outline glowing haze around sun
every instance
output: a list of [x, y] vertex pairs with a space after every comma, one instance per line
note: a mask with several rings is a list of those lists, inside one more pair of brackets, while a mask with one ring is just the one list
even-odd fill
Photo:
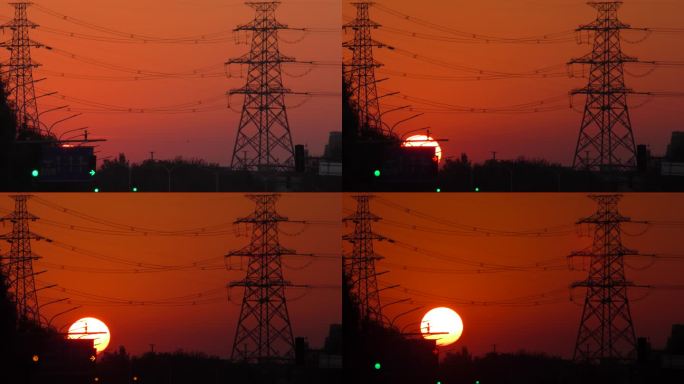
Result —
[[438, 307], [432, 309], [425, 314], [421, 322], [421, 332], [424, 338], [430, 340], [436, 340], [437, 346], [446, 346], [455, 343], [461, 337], [463, 330], [463, 323], [459, 315], [451, 309], [446, 307]]
[[90, 317], [86, 317], [78, 320], [71, 325], [68, 331], [68, 339], [92, 339], [94, 342], [94, 347], [99, 354], [106, 349], [109, 344], [111, 334], [106, 324], [98, 319]]
[[427, 135], [422, 135], [413, 135], [404, 140], [401, 146], [410, 147], [416, 146], [427, 147], [435, 147], [435, 154], [438, 160], [441, 161], [442, 155], [442, 151], [440, 146], [438, 142], [431, 137]]

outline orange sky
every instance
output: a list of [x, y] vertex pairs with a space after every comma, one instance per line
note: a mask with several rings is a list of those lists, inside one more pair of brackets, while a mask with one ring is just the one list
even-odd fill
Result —
[[[207, 267], [218, 267], [210, 270], [195, 269], [154, 273], [131, 273], [136, 267], [98, 259], [41, 241], [32, 243], [34, 252], [44, 258], [35, 263], [35, 271], [48, 270], [39, 276], [38, 287], [54, 282], [60, 287], [39, 291], [39, 301], [44, 304], [56, 298], [71, 297], [73, 304], [62, 303], [45, 306], [40, 312], [48, 318], [79, 303], [82, 308], [55, 318], [53, 324], [59, 328], [70, 324], [81, 317], [92, 316], [103, 320], [110, 328], [112, 335], [110, 349], [122, 345], [135, 354], [149, 350], [149, 344], [155, 344], [156, 351], [174, 351], [178, 348], [229, 357], [243, 293], [241, 288], [230, 289], [230, 303], [225, 285], [230, 281], [243, 279], [245, 271], [225, 269], [223, 258], [226, 253], [249, 244], [249, 233], [243, 228], [236, 232], [232, 225], [225, 226], [226, 233], [217, 236], [191, 237], [137, 235], [128, 231], [126, 236], [86, 232], [59, 227], [45, 220], [92, 228], [111, 229], [48, 207], [34, 199], [29, 202], [29, 211], [42, 219], [30, 225], [32, 231], [53, 240], [103, 255], [143, 263], [167, 265], [185, 265], [207, 259]], [[167, 230], [177, 230], [229, 223], [252, 212], [255, 204], [240, 194], [106, 194], [42, 194], [38, 198], [103, 219], [134, 226]], [[294, 336], [306, 336], [313, 347], [321, 347], [330, 324], [341, 322], [340, 279], [341, 271], [339, 256], [316, 259], [305, 257], [283, 258], [285, 279], [297, 283], [328, 288], [294, 289], [287, 291], [288, 305]], [[277, 205], [278, 212], [292, 219], [324, 221], [329, 224], [306, 225], [294, 224], [282, 225], [280, 239], [283, 246], [305, 253], [340, 255], [339, 194], [290, 194], [282, 196]], [[203, 298], [217, 300], [201, 305], [187, 305], [189, 300], [203, 300], [197, 297], [172, 301], [183, 305], [170, 307], [100, 304], [74, 294], [72, 290], [103, 296], [133, 300], [157, 300], [194, 294], [216, 288], [216, 293]], [[110, 269], [109, 273], [61, 270], [60, 265]], [[3, 215], [14, 209], [13, 201], [6, 196], [1, 199], [0, 207]], [[3, 233], [11, 231], [11, 224], [3, 224]], [[125, 273], [111, 273], [111, 269], [123, 269]], [[236, 267], [240, 264], [235, 260], [231, 265]], [[2, 243], [3, 251], [7, 251], [7, 245]]]
[[[61, 95], [102, 103], [139, 108], [165, 106], [214, 98], [212, 112], [172, 114], [89, 113], [56, 126], [56, 133], [85, 126], [90, 126], [91, 137], [107, 138], [108, 142], [101, 144], [99, 156], [105, 158], [123, 152], [135, 161], [150, 157], [149, 152], [154, 150], [156, 158], [166, 159], [178, 156], [201, 158], [224, 165], [229, 164], [240, 115], [226, 108], [225, 91], [245, 85], [243, 79], [220, 77], [200, 79], [168, 79], [127, 81], [91, 80], [60, 78], [54, 73], [103, 76], [128, 77], [133, 75], [83, 63], [44, 49], [33, 49], [33, 59], [44, 66], [35, 72], [35, 78], [48, 77], [37, 84], [37, 95], [58, 90]], [[131, 0], [87, 2], [76, 0], [53, 0], [42, 4], [54, 11], [101, 26], [132, 33], [164, 37], [189, 36], [231, 30], [240, 24], [247, 24], [254, 16], [254, 10], [239, 1], [210, 0], [194, 1]], [[140, 44], [101, 42], [59, 35], [39, 28], [30, 37], [47, 45], [85, 57], [129, 68], [175, 73], [212, 66], [211, 73], [224, 73], [223, 63], [248, 51], [249, 45], [236, 45], [232, 33], [222, 34], [225, 41], [215, 44]], [[301, 107], [288, 111], [294, 144], [307, 144], [313, 154], [321, 155], [330, 131], [340, 130], [340, 97], [318, 97], [310, 100]], [[280, 21], [293, 27], [340, 28], [340, 0], [285, 0], [276, 14]], [[339, 32], [309, 33], [298, 43], [281, 43], [281, 53], [303, 60], [339, 62], [341, 57]], [[285, 85], [295, 91], [313, 91], [340, 92], [339, 66], [323, 66], [300, 78], [285, 76]], [[103, 36], [111, 36], [54, 17], [35, 7], [29, 8], [29, 19], [43, 26], [63, 31]], [[73, 108], [84, 108], [81, 104], [52, 97], [39, 98], [40, 111], [69, 103]], [[42, 116], [48, 125], [71, 114], [65, 112], [51, 112]], [[292, 42], [301, 39], [302, 31], [284, 31], [280, 38]], [[0, 8], [1, 22], [13, 16], [13, 8], [4, 3]], [[300, 75], [306, 71], [306, 67], [291, 65], [284, 70], [293, 75]], [[304, 99], [300, 95], [288, 99], [287, 104], [294, 107]], [[232, 98], [232, 107], [239, 111], [242, 105], [242, 97]], [[9, 39], [12, 35], [8, 29], [2, 38]], [[0, 59], [8, 59], [8, 52], [2, 52]]]
[[[377, 233], [427, 251], [429, 256], [386, 242], [376, 244], [376, 251], [385, 258], [377, 263], [377, 272], [390, 271], [380, 277], [381, 286], [401, 283], [401, 287], [381, 292], [381, 301], [385, 304], [404, 298], [412, 298], [414, 302], [386, 306], [383, 313], [390, 319], [422, 304], [425, 308], [396, 318], [396, 324], [407, 332], [418, 332], [421, 317], [430, 307], [449, 306], [463, 317], [464, 329], [462, 338], [450, 348], [460, 350], [463, 345], [476, 354], [488, 353], [495, 343], [497, 351], [513, 352], [523, 349], [571, 357], [582, 310], [584, 291], [578, 288], [572, 295], [576, 301], [571, 303], [569, 284], [586, 278], [587, 271], [578, 270], [584, 265], [582, 260], [575, 260], [576, 271], [570, 271], [565, 257], [573, 251], [582, 249], [591, 244], [592, 238], [580, 237], [572, 223], [595, 212], [595, 203], [582, 194], [379, 194], [371, 203], [371, 211], [384, 219], [373, 227]], [[632, 314], [637, 336], [649, 338], [655, 349], [664, 347], [671, 325], [684, 322], [684, 307], [672, 304], [680, 302], [684, 296], [681, 290], [646, 289], [631, 289], [630, 294]], [[634, 219], [683, 221], [684, 211], [682, 196], [663, 194], [631, 194], [624, 197], [620, 205], [621, 213]], [[680, 240], [684, 227], [666, 228], [654, 226], [639, 236], [646, 229], [643, 225], [629, 224], [623, 228], [623, 244], [644, 253], [683, 254]], [[447, 230], [455, 228], [418, 218], [406, 212], [406, 208], [469, 226], [520, 231], [537, 228], [567, 225], [568, 235], [548, 237], [508, 237], [465, 234], [439, 234], [421, 227], [428, 227]], [[681, 284], [684, 262], [660, 260], [650, 267], [651, 259], [628, 259], [627, 279], [639, 284]], [[476, 268], [452, 261], [457, 258], [489, 264], [522, 265], [546, 261], [561, 268], [551, 271], [512, 271], [497, 273], [473, 273]], [[498, 301], [557, 291], [537, 300], [554, 300], [551, 304], [514, 307], [495, 305], [468, 305], [443, 298], [419, 296], [412, 290], [469, 301]], [[344, 211], [347, 216], [355, 210], [355, 201], [347, 195], [344, 202]], [[416, 225], [417, 229], [402, 228], [393, 223]], [[349, 224], [344, 231], [349, 232], [354, 228]], [[520, 300], [526, 305], [535, 300]], [[391, 208], [392, 204], [399, 204], [402, 208]], [[454, 269], [467, 271], [455, 274]]]
[[[512, 159], [522, 155], [569, 164], [573, 156], [582, 115], [568, 108], [568, 98], [564, 97], [558, 104], [565, 108], [553, 112], [521, 114], [430, 113], [397, 126], [397, 134], [428, 126], [437, 138], [449, 140], [443, 144], [446, 157], [457, 157], [464, 152], [478, 161], [491, 157], [491, 151], [496, 151], [498, 158]], [[568, 31], [594, 20], [597, 13], [582, 0], [513, 1], [507, 0], [457, 1], [433, 0], [418, 2], [407, 0], [380, 0], [380, 4], [405, 14], [467, 32], [511, 38]], [[390, 79], [381, 83], [380, 94], [397, 91], [410, 96], [477, 108], [509, 106], [556, 96], [567, 96], [569, 89], [586, 86], [586, 79], [564, 77], [545, 79], [514, 79], [479, 81], [452, 81], [411, 79], [381, 72], [388, 69], [395, 72], [449, 76], [463, 76], [469, 73], [446, 69], [416, 60], [386, 49], [375, 49], [376, 58], [385, 65], [376, 76]], [[550, 44], [477, 44], [458, 42], [440, 42], [404, 36], [381, 28], [374, 33], [374, 39], [392, 46], [435, 59], [487, 70], [518, 73], [563, 63], [592, 51], [589, 45], [579, 45], [574, 41]], [[642, 107], [633, 109], [631, 115], [636, 144], [649, 144], [656, 155], [663, 155], [672, 130], [681, 130], [682, 98], [657, 98]], [[621, 20], [634, 26], [661, 27], [684, 27], [684, 15], [680, 1], [640, 1], [626, 0], [619, 13]], [[673, 47], [680, 47], [682, 34], [662, 35], [654, 34], [640, 44], [623, 43], [624, 52], [645, 60], [684, 61], [684, 52]], [[638, 91], [684, 91], [684, 82], [679, 68], [659, 68], [646, 77], [627, 76], [627, 85]], [[375, 7], [371, 11], [371, 18], [384, 26], [416, 32], [448, 36], [445, 32], [430, 29], [399, 18]], [[382, 98], [383, 110], [412, 103], [397, 97]], [[414, 113], [408, 112], [392, 112], [383, 116], [390, 125]], [[345, 23], [355, 16], [354, 8], [345, 1], [343, 15]], [[625, 37], [634, 42], [644, 35], [637, 32], [625, 32]], [[585, 99], [579, 95], [574, 100], [575, 109], [582, 111]], [[648, 100], [643, 97], [630, 98], [630, 105], [637, 106]], [[631, 67], [629, 71], [637, 75], [645, 74], [649, 68]], [[344, 37], [351, 38], [351, 32]]]

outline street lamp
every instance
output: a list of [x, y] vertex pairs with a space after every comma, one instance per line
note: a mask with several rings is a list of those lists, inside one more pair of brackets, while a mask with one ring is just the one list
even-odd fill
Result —
[[62, 141], [61, 140], [62, 138], [65, 134], [72, 132], [74, 132], [87, 129], [89, 128], [89, 126], [85, 126], [83, 127], [77, 128], [68, 130], [63, 132], [58, 136], [58, 140]]
[[[79, 305], [66, 310], [56, 314], [52, 316], [48, 322], [48, 327], [50, 327], [52, 323], [53, 320], [59, 316], [73, 311], [82, 307], [83, 306]], [[61, 331], [66, 325], [59, 329]]]
[[403, 141], [403, 140], [407, 135], [411, 133], [416, 132], [423, 130], [426, 130], [426, 136], [430, 136], [429, 134], [431, 126], [427, 126], [423, 127], [411, 130], [408, 131], [403, 133], [400, 137], [400, 140]]
[[65, 118], [58, 120], [48, 127], [47, 132], [49, 134], [50, 134], [53, 128], [57, 125], [63, 122], [74, 118], [79, 116], [83, 114], [84, 113], [76, 113]]
[[39, 305], [39, 309], [40, 309], [46, 306], [57, 303], [62, 302], [70, 299], [68, 298], [64, 298], [60, 299], [57, 299], [43, 304]]
[[405, 106], [401, 106], [387, 110], [381, 113], [380, 115], [381, 117], [386, 114], [389, 113], [405, 109], [411, 107], [411, 105], [403, 105]]
[[64, 105], [62, 106], [56, 107], [49, 109], [46, 110], [39, 113], [38, 116], [39, 117], [44, 114], [47, 113], [59, 110], [64, 109], [69, 107], [69, 105]]
[[54, 91], [56, 92], [51, 92], [36, 96], [35, 99], [38, 99], [44, 97], [52, 96], [59, 93], [59, 92]]
[[393, 125], [390, 128], [390, 133], [394, 131], [395, 127], [405, 122], [421, 116], [425, 114], [421, 112], [421, 113], [416, 114], [404, 119], [397, 122]]
[[391, 325], [394, 326], [394, 324], [398, 318], [403, 316], [421, 309], [425, 307], [424, 304], [423, 306], [419, 306], [406, 311], [399, 314], [394, 317], [390, 322]]

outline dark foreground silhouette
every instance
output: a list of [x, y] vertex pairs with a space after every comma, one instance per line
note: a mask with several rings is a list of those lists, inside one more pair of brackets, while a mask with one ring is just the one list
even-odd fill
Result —
[[345, 284], [343, 288], [344, 358], [345, 383], [384, 383], [503, 384], [617, 384], [684, 383], [684, 325], [675, 325], [666, 347], [662, 350], [652, 350], [645, 339], [640, 339], [637, 360], [627, 363], [605, 361], [599, 364], [582, 364], [541, 353], [533, 353], [522, 351], [515, 353], [491, 353], [478, 357], [472, 356], [465, 347], [460, 352], [448, 353], [440, 362], [433, 342], [425, 341], [418, 335], [407, 335], [394, 328], [362, 319], [357, 308], [357, 301]]
[[91, 340], [66, 340], [64, 335], [51, 328], [47, 328], [18, 317], [4, 278], [0, 271], [0, 384], [76, 384], [109, 383], [122, 384], [143, 383], [174, 384], [220, 384], [229, 383], [260, 384], [288, 384], [341, 383], [341, 370], [342, 334], [340, 325], [332, 325], [324, 347], [319, 350], [310, 349], [304, 339], [298, 339], [296, 345], [296, 359], [290, 364], [242, 364], [204, 354], [179, 351], [172, 353], [161, 353], [149, 352], [139, 356], [130, 356], [123, 346], [114, 352], [106, 352], [97, 356]]

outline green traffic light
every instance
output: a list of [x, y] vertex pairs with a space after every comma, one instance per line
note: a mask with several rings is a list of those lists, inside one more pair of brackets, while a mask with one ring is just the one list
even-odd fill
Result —
[[475, 384], [480, 384], [480, 382], [481, 381], [477, 380], [476, 379]]
[[439, 193], [441, 192], [441, 188], [436, 188], [436, 192]]
[[475, 192], [479, 192], [480, 190], [479, 186], [478, 188], [477, 186], [475, 189]]
[[137, 187], [133, 187], [132, 190], [132, 192], [138, 192], [138, 188]]
[[100, 192], [100, 189], [99, 188], [95, 188], [93, 191], [93, 192], [98, 193]]
[[378, 169], [377, 168], [374, 172], [374, 176], [376, 177], [380, 177], [381, 175], [381, 171]]
[[381, 364], [378, 362], [377, 361], [374, 365], [374, 367], [376, 370], [380, 370], [381, 368]]
[[91, 176], [95, 176], [96, 172], [94, 169], [91, 169], [89, 172], [89, 173]]
[[33, 169], [31, 173], [32, 177], [34, 177], [34, 178], [39, 176], [39, 170], [37, 169]]

